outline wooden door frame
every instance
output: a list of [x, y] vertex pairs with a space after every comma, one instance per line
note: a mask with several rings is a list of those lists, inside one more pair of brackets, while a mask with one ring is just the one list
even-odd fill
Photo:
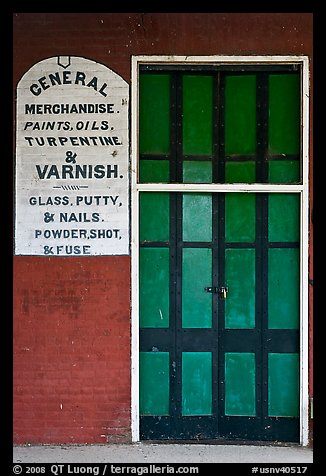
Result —
[[[236, 192], [299, 193], [301, 198], [300, 221], [301, 225], [300, 230], [300, 444], [304, 446], [308, 445], [308, 415], [309, 411], [308, 376], [308, 269], [309, 223], [309, 72], [309, 56], [303, 56], [166, 56], [132, 56], [131, 87], [131, 170], [130, 174], [131, 184], [131, 424], [132, 442], [140, 441], [139, 384], [139, 254], [139, 193], [147, 191], [176, 192]], [[175, 66], [188, 64], [201, 66], [219, 64], [255, 65], [285, 64], [298, 63], [302, 68], [301, 94], [302, 98], [301, 108], [302, 166], [302, 184], [285, 185], [273, 184], [162, 184], [138, 184], [138, 133], [139, 129], [138, 118], [139, 64], [171, 65]]]

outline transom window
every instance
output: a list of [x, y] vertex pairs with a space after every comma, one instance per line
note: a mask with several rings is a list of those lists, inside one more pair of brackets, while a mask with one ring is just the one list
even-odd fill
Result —
[[139, 183], [246, 183], [301, 184], [302, 180], [300, 124], [301, 120], [300, 65], [288, 65], [250, 66], [219, 66], [197, 69], [187, 66], [177, 69], [165, 66], [145, 65], [140, 66], [139, 83]]

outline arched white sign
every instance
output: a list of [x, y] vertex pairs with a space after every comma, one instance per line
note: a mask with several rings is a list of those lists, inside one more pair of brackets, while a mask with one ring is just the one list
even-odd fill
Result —
[[65, 256], [100, 255], [129, 255], [129, 133], [128, 128], [129, 86], [120, 76], [102, 64], [84, 58], [71, 56], [58, 56], [41, 61], [27, 71], [17, 86], [15, 226], [15, 255]]

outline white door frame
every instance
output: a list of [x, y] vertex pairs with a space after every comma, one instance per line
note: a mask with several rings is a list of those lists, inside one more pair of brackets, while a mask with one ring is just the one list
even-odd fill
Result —
[[[143, 191], [188, 192], [192, 191], [203, 192], [279, 192], [286, 193], [295, 192], [300, 193], [301, 199], [300, 260], [300, 406], [300, 443], [304, 446], [308, 445], [308, 411], [309, 405], [308, 382], [308, 330], [308, 267], [309, 223], [309, 95], [309, 56], [175, 56], [132, 56], [131, 93], [131, 224], [131, 380], [131, 422], [132, 442], [140, 441], [139, 424], [140, 420], [139, 407], [139, 273], [138, 265], [139, 251], [139, 192]], [[302, 93], [301, 115], [302, 159], [302, 184], [285, 185], [273, 184], [150, 184], [137, 184], [138, 172], [138, 92], [139, 64], [153, 64], [162, 65], [167, 64], [180, 65], [191, 64], [195, 65], [234, 64], [285, 64], [295, 63], [302, 65], [302, 79], [301, 83]]]

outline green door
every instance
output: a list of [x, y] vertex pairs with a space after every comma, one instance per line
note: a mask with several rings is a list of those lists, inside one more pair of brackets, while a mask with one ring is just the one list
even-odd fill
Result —
[[[153, 191], [140, 192], [139, 241], [140, 375], [140, 431], [142, 439], [230, 439], [288, 441], [299, 441], [299, 369], [300, 253], [300, 194], [264, 191], [244, 193], [238, 188], [227, 192], [204, 191], [198, 192], [187, 186], [187, 191], [158, 191], [153, 184]], [[300, 122], [300, 72], [294, 68], [247, 71], [217, 69], [201, 71], [186, 70], [146, 71], [140, 74], [140, 99], [139, 150], [141, 183], [236, 184], [240, 182], [292, 184], [300, 182], [299, 126]]]

